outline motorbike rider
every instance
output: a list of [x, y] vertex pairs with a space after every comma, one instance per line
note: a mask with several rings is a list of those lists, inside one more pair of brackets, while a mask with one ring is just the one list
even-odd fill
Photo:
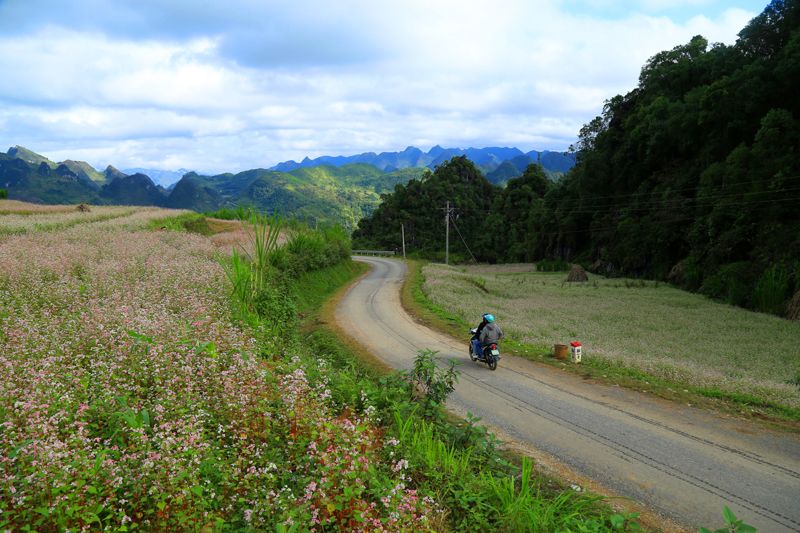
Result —
[[483, 358], [483, 353], [482, 348], [498, 342], [502, 338], [503, 334], [502, 330], [495, 321], [495, 317], [491, 314], [487, 313], [482, 315], [482, 320], [476, 329], [475, 333], [471, 340], [473, 347], [473, 351], [478, 358]]

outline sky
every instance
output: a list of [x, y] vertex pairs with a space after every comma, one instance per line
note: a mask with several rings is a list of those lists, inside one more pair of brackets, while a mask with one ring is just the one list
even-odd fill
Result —
[[605, 100], [635, 88], [642, 65], [654, 54], [688, 42], [697, 33], [713, 42], [733, 44], [739, 31], [767, 5], [767, 1], [737, 0], [353, 0], [0, 0], [0, 151], [18, 144], [55, 160], [83, 160], [102, 170], [110, 163], [118, 168], [188, 169], [211, 173], [267, 167], [289, 159], [400, 150], [412, 145], [427, 150], [436, 144], [446, 147], [516, 146], [522, 150], [566, 150], [582, 126], [600, 113]]

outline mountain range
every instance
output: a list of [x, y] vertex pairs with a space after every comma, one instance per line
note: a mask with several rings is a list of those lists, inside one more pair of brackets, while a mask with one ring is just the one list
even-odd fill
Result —
[[388, 173], [398, 169], [414, 167], [426, 167], [432, 169], [454, 157], [465, 156], [488, 176], [507, 161], [518, 171], [513, 177], [520, 176], [529, 163], [538, 163], [548, 172], [555, 174], [565, 174], [575, 163], [575, 154], [566, 152], [540, 151], [533, 150], [525, 153], [517, 148], [499, 147], [475, 148], [443, 148], [437, 145], [430, 149], [427, 153], [411, 145], [401, 152], [383, 152], [378, 154], [371, 152], [350, 156], [323, 156], [313, 159], [305, 158], [299, 163], [291, 160], [277, 164], [269, 169], [287, 172], [300, 168], [306, 168], [325, 164], [337, 167], [353, 163], [363, 163], [372, 165]]
[[[119, 170], [109, 164], [101, 173], [85, 162], [69, 160], [58, 163], [19, 145], [0, 154], [0, 188], [7, 189], [9, 198], [39, 203], [58, 204], [80, 203], [130, 205], [150, 205], [206, 211], [243, 206], [314, 222], [337, 222], [352, 230], [361, 218], [370, 214], [381, 201], [381, 194], [391, 192], [395, 186], [423, 176], [432, 168], [456, 156], [465, 155], [483, 171], [492, 183], [501, 184], [521, 174], [529, 164], [538, 163], [552, 179], [557, 179], [574, 165], [574, 155], [560, 152], [523, 152], [516, 148], [447, 149], [436, 146], [426, 153], [412, 146], [400, 152], [368, 153], [351, 156], [325, 156], [296, 163], [292, 161], [281, 163], [270, 169], [258, 169], [208, 176], [186, 171], [175, 184], [175, 172], [138, 169]], [[151, 174], [157, 176], [159, 183], [153, 181]]]

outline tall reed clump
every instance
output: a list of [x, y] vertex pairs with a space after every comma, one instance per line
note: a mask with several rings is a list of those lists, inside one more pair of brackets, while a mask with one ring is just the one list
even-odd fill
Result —
[[[245, 248], [233, 250], [232, 255], [220, 261], [231, 284], [236, 317], [252, 326], [257, 331], [267, 347], [274, 348], [285, 345], [287, 340], [294, 336], [297, 324], [296, 280], [304, 274], [335, 265], [350, 257], [350, 239], [342, 228], [311, 229], [300, 225], [288, 227], [279, 216], [264, 217], [251, 210], [247, 226], [248, 242]], [[280, 233], [289, 234], [288, 240], [284, 245], [280, 245]]]
[[280, 255], [279, 238], [283, 225], [282, 221], [277, 215], [267, 218], [251, 212], [248, 231], [248, 246], [240, 250], [234, 249], [230, 257], [220, 261], [231, 284], [235, 313], [238, 318], [253, 326], [267, 344], [272, 347], [292, 336], [296, 325], [296, 312], [291, 286], [284, 272], [276, 265], [275, 257]]

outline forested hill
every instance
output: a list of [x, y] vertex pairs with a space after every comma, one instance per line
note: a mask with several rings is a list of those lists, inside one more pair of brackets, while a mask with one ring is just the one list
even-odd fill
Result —
[[[800, 0], [774, 1], [741, 31], [735, 45], [710, 44], [699, 35], [688, 43], [654, 55], [643, 67], [637, 88], [607, 101], [602, 114], [580, 130], [577, 165], [560, 182], [541, 182], [534, 173], [509, 181], [506, 190], [491, 188], [491, 212], [480, 226], [461, 223], [462, 234], [480, 260], [525, 261], [547, 258], [581, 262], [601, 273], [661, 278], [733, 303], [780, 314], [796, 314], [800, 304], [800, 159], [800, 98], [796, 97], [800, 80]], [[371, 219], [363, 222], [354, 235], [357, 242], [387, 242], [390, 236], [399, 244], [399, 232], [387, 226], [385, 235], [376, 232], [384, 226], [376, 222], [392, 213], [399, 221], [414, 210], [398, 199], [387, 198]], [[444, 228], [442, 210], [438, 242], [416, 250], [429, 256], [442, 248]], [[396, 193], [414, 203], [410, 190], [427, 186], [411, 182]], [[481, 240], [489, 234], [498, 236], [492, 247]], [[456, 204], [466, 213], [478, 206]], [[418, 226], [419, 220], [403, 221]]]

